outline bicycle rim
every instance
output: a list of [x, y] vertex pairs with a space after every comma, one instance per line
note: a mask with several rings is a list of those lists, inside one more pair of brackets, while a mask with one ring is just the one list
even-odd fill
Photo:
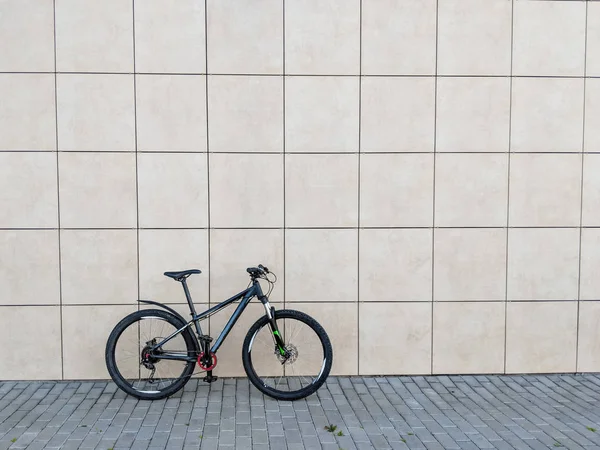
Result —
[[290, 394], [302, 391], [314, 384], [319, 380], [326, 366], [326, 357], [323, 344], [318, 334], [310, 325], [295, 317], [277, 318], [277, 325], [286, 345], [286, 350], [292, 355], [288, 360], [282, 357], [273, 337], [270, 326], [266, 323], [255, 331], [250, 340], [248, 348], [249, 358], [254, 372], [262, 385], [266, 388], [277, 392]]
[[[115, 365], [124, 382], [132, 389], [142, 394], [157, 394], [171, 388], [185, 376], [190, 362], [160, 359], [152, 360], [153, 370], [142, 363], [141, 356], [145, 347], [157, 343], [177, 330], [177, 327], [166, 319], [161, 317], [152, 316], [150, 317], [141, 317], [125, 328], [117, 340], [114, 351], [114, 359]], [[179, 334], [164, 345], [160, 350], [165, 353], [177, 355], [188, 355], [187, 346], [183, 335]]]

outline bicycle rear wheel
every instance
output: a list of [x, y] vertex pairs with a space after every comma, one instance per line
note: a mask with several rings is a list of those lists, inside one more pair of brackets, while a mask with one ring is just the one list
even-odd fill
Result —
[[280, 310], [275, 312], [275, 319], [280, 333], [282, 334], [286, 350], [291, 356], [287, 359], [281, 356], [272, 334], [268, 319], [265, 315], [251, 327], [244, 341], [242, 349], [242, 357], [244, 368], [251, 382], [263, 393], [279, 400], [297, 400], [312, 394], [324, 383], [330, 372], [333, 358], [333, 350], [326, 332], [316, 320], [304, 313], [292, 310]]
[[[148, 349], [185, 325], [179, 318], [165, 311], [150, 309], [132, 313], [119, 322], [110, 335], [107, 343], [105, 356], [108, 372], [119, 388], [137, 398], [147, 400], [161, 399], [172, 395], [183, 387], [192, 375], [196, 361], [167, 360], [148, 356]], [[198, 347], [194, 337], [187, 328], [155, 352], [158, 354], [197, 357]]]

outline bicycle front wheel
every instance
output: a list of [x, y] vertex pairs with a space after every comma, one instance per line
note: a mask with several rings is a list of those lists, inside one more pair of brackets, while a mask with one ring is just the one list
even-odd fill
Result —
[[275, 318], [279, 331], [282, 335], [289, 358], [282, 357], [274, 339], [268, 318], [264, 316], [251, 327], [244, 341], [242, 349], [242, 357], [244, 368], [251, 382], [263, 393], [279, 400], [297, 400], [312, 394], [324, 383], [330, 372], [333, 358], [333, 350], [328, 336], [323, 328], [316, 320], [304, 313], [292, 310], [275, 311]]

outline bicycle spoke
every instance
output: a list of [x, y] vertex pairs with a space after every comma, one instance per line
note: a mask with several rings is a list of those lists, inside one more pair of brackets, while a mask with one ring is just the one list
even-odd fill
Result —
[[273, 345], [272, 344], [271, 342], [267, 342], [262, 336], [260, 337], [259, 338], [257, 334], [256, 339], [260, 345], [261, 344], [264, 348], [270, 348], [268, 347]]
[[297, 334], [298, 333], [299, 333], [302, 327], [302, 323], [298, 323], [294, 325], [296, 326], [289, 327], [293, 329], [290, 330], [290, 335], [288, 339], [286, 340], [289, 342], [293, 342]]
[[[285, 358], [279, 353], [275, 342], [270, 342], [273, 338], [269, 325], [266, 324], [256, 331], [252, 341], [253, 345], [249, 348], [251, 355], [252, 366], [256, 374], [263, 384], [278, 392], [295, 392], [313, 384], [318, 378], [325, 356], [320, 338], [308, 324], [294, 318], [277, 319], [278, 328], [283, 332], [285, 346], [288, 356]], [[269, 339], [269, 345], [264, 341]], [[272, 373], [275, 369], [277, 374]]]
[[302, 331], [307, 328], [305, 324], [299, 324], [295, 333], [290, 339], [290, 343], [291, 342], [297, 345], [300, 342], [302, 342], [306, 339], [306, 335], [308, 334], [303, 335], [305, 336], [303, 340], [297, 341], [296, 338], [297, 338], [301, 335]]
[[292, 373], [297, 377], [301, 379], [299, 380], [303, 380], [307, 383], [305, 384], [309, 384], [313, 381], [311, 380], [309, 380], [305, 377], [301, 375], [296, 375], [295, 369], [295, 365], [293, 364], [291, 365]]
[[[129, 373], [129, 377], [124, 377], [133, 389], [144, 392], [159, 392], [169, 387], [174, 383], [178, 381], [191, 362], [183, 360], [160, 359], [161, 352], [167, 356], [188, 356], [187, 345], [182, 335], [176, 335], [161, 348], [156, 349], [156, 357], [152, 356], [145, 362], [149, 364], [147, 368], [142, 361], [142, 351], [152, 342], [160, 343], [165, 337], [177, 331], [177, 327], [162, 317], [147, 316], [149, 317], [142, 317], [128, 328], [124, 330], [115, 348], [115, 363], [122, 374]], [[137, 363], [137, 368], [135, 375], [131, 372]]]

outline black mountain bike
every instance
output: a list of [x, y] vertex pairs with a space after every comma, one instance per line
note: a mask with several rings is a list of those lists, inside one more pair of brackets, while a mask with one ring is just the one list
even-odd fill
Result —
[[[277, 310], [269, 304], [268, 299], [277, 277], [263, 265], [246, 269], [252, 279], [247, 289], [201, 313], [196, 313], [186, 281], [190, 275], [201, 273], [197, 269], [175, 272], [165, 272], [164, 275], [182, 283], [193, 320], [187, 321], [173, 309], [161, 303], [144, 300], [138, 302], [157, 306], [162, 309], [143, 309], [128, 315], [117, 324], [108, 338], [105, 355], [108, 372], [118, 387], [127, 393], [140, 399], [151, 400], [166, 398], [184, 387], [193, 374], [196, 363], [207, 375], [202, 379], [209, 384], [218, 378], [211, 373], [217, 364], [217, 351], [248, 304], [255, 296], [265, 307], [265, 315], [255, 322], [247, 333], [242, 346], [243, 367], [253, 385], [264, 394], [280, 400], [297, 400], [312, 394], [324, 383], [330, 372], [333, 355], [332, 347], [327, 334], [320, 324], [307, 314], [293, 310]], [[238, 300], [242, 300], [215, 341], [210, 336], [203, 334], [199, 322]], [[267, 294], [263, 294], [259, 279], [265, 280], [269, 286]]]

